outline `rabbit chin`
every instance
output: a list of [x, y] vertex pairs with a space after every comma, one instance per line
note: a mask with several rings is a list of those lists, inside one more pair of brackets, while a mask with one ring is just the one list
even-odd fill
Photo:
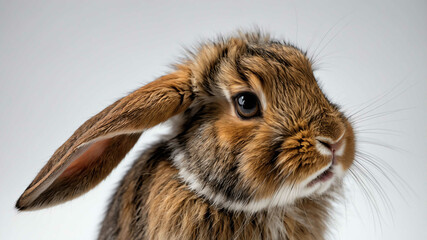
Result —
[[[198, 195], [207, 199], [216, 207], [238, 212], [242, 212], [255, 213], [267, 209], [277, 207], [285, 207], [294, 204], [297, 200], [305, 197], [319, 195], [323, 194], [335, 184], [340, 182], [344, 175], [344, 170], [340, 164], [331, 165], [329, 165], [320, 170], [300, 183], [295, 185], [285, 185], [277, 189], [270, 197], [258, 200], [242, 201], [238, 201], [228, 198], [221, 193], [213, 191], [210, 187], [200, 181], [196, 175], [188, 171], [184, 168], [179, 168], [179, 176], [187, 185], [190, 189]], [[327, 171], [331, 171], [333, 173], [328, 178], [320, 179], [316, 179]], [[182, 154], [177, 154], [174, 158], [180, 158]], [[174, 159], [176, 164], [180, 159]]]

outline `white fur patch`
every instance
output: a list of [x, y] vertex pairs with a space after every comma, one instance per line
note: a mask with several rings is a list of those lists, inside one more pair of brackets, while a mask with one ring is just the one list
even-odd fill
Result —
[[328, 156], [332, 156], [332, 153], [330, 149], [318, 141], [317, 140], [315, 146], [318, 152], [323, 155]]
[[346, 142], [345, 139], [339, 149], [335, 151], [335, 155], [338, 156], [343, 156], [346, 145]]
[[250, 213], [255, 213], [268, 208], [277, 207], [281, 207], [293, 204], [298, 199], [309, 196], [313, 194], [321, 194], [331, 187], [332, 184], [338, 179], [342, 178], [344, 171], [340, 165], [335, 165], [332, 170], [334, 174], [332, 178], [326, 181], [317, 183], [312, 186], [307, 185], [318, 176], [328, 169], [332, 165], [329, 165], [321, 169], [301, 183], [293, 185], [285, 185], [276, 190], [272, 196], [259, 200], [254, 200], [247, 202], [238, 201], [228, 198], [222, 194], [214, 191], [208, 186], [198, 179], [196, 175], [190, 172], [183, 166], [182, 161], [185, 155], [177, 149], [173, 155], [174, 164], [178, 167], [180, 177], [188, 186], [195, 193], [207, 199], [215, 205], [224, 208], [235, 211], [242, 211]]

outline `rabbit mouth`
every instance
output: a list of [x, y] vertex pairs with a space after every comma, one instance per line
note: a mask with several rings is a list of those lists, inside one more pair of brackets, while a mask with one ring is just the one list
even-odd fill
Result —
[[331, 164], [330, 167], [325, 170], [318, 175], [306, 185], [309, 187], [311, 187], [318, 183], [325, 182], [330, 180], [333, 178], [334, 174], [333, 170], [334, 164]]
[[338, 161], [338, 163], [333, 159], [330, 164], [330, 165], [320, 170], [313, 176], [305, 181], [306, 183], [304, 188], [306, 192], [305, 191], [305, 196], [308, 196], [312, 194], [322, 194], [328, 191], [338, 181], [344, 176], [345, 171], [342, 165]]

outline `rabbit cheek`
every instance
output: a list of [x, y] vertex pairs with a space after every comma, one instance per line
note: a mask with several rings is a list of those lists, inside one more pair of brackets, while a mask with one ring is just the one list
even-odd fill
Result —
[[264, 199], [270, 197], [280, 186], [282, 182], [280, 175], [280, 170], [275, 165], [277, 158], [280, 153], [279, 149], [280, 147], [271, 142], [271, 133], [268, 133], [268, 129], [260, 129], [260, 130], [251, 141], [246, 144], [244, 148], [241, 156], [239, 156], [239, 170], [242, 174], [243, 182], [250, 186], [250, 191], [253, 195], [255, 199]]
[[227, 115], [222, 117], [217, 121], [215, 123], [216, 132], [219, 140], [223, 143], [229, 146], [232, 146], [239, 142], [243, 142], [248, 141], [250, 137], [253, 133], [256, 128], [257, 122], [251, 121], [246, 121], [236, 120], [236, 118], [232, 116]]

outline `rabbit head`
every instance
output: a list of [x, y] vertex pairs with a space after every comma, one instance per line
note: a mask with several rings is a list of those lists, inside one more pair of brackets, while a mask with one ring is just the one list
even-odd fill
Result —
[[192, 105], [191, 110], [183, 113], [185, 121], [176, 137], [169, 144], [174, 151], [173, 159], [181, 177], [191, 189], [209, 199], [215, 204], [232, 210], [253, 212], [270, 207], [292, 204], [296, 200], [307, 196], [320, 195], [340, 182], [344, 173], [351, 166], [354, 156], [354, 134], [349, 122], [336, 105], [330, 102], [321, 91], [314, 76], [310, 59], [300, 50], [289, 44], [272, 40], [265, 36], [257, 34], [244, 34], [237, 38], [232, 38], [222, 42], [203, 45], [189, 65], [192, 70], [193, 91], [196, 99]]

